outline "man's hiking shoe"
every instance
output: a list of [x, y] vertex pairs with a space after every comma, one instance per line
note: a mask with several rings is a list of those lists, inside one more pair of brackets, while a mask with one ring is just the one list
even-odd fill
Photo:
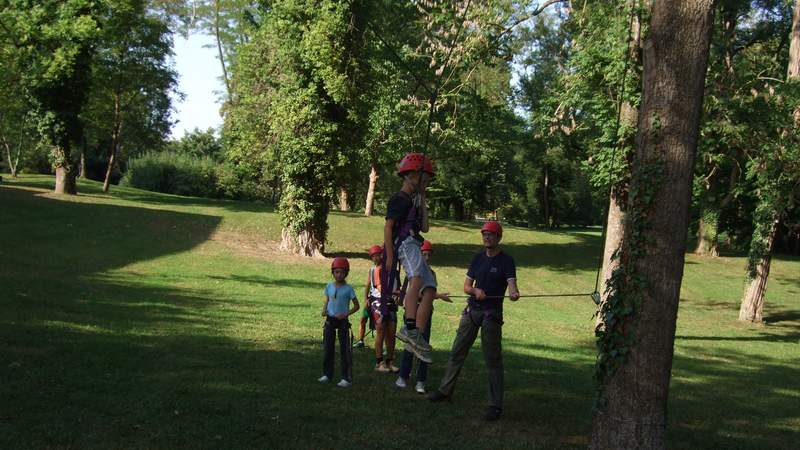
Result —
[[364, 341], [362, 340], [358, 340], [353, 344], [353, 348], [359, 349], [365, 347]]
[[501, 418], [501, 409], [496, 407], [488, 407], [486, 412], [483, 418], [484, 418], [485, 421], [495, 421]]
[[352, 384], [352, 382], [342, 379], [338, 384], [337, 382], [337, 386], [343, 388], [347, 388], [351, 386]]
[[327, 383], [329, 381], [329, 377], [325, 375], [322, 375], [317, 381], [321, 383]]
[[407, 383], [405, 379], [399, 376], [395, 383], [395, 386], [400, 389], [404, 389], [407, 387]]
[[432, 402], [452, 401], [451, 400], [451, 398], [437, 389], [432, 392], [428, 395], [428, 400]]
[[381, 361], [381, 362], [376, 364], [375, 368], [375, 372], [386, 373], [390, 372], [390, 370], [385, 363], [386, 362]]

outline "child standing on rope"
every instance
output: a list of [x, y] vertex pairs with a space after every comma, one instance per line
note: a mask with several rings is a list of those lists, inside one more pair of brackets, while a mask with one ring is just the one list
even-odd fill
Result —
[[[399, 376], [395, 383], [398, 388], [406, 388], [412, 370], [414, 354], [408, 350], [404, 350], [402, 357]], [[427, 368], [428, 364], [420, 360], [417, 367], [416, 384], [415, 389], [417, 393], [422, 394], [426, 393]], [[426, 263], [430, 266], [430, 259], [432, 255], [432, 243], [426, 239], [421, 246], [421, 252]], [[433, 308], [431, 308], [431, 316], [428, 320], [427, 325], [422, 331], [422, 336], [430, 342], [431, 320], [432, 320]], [[450, 302], [449, 293], [436, 293], [435, 298]], [[436, 273], [431, 269], [432, 276], [436, 282]], [[404, 288], [407, 287], [407, 282], [404, 282]]]
[[[336, 335], [337, 331], [340, 345], [342, 378], [337, 386], [345, 388], [352, 384], [352, 350], [350, 344], [350, 325], [348, 316], [360, 310], [359, 305], [354, 289], [345, 281], [349, 271], [349, 261], [343, 257], [335, 257], [331, 265], [331, 270], [334, 281], [328, 283], [324, 290], [325, 298], [322, 310], [322, 315], [325, 319], [323, 331], [323, 346], [324, 350], [323, 375], [317, 380], [321, 383], [326, 383], [333, 378]], [[348, 308], [352, 301], [354, 307]]]
[[[420, 248], [424, 240], [420, 233], [428, 231], [428, 212], [425, 200], [426, 187], [435, 174], [432, 161], [421, 153], [408, 153], [399, 163], [397, 173], [403, 181], [401, 189], [390, 198], [388, 205], [384, 232], [385, 264], [387, 280], [397, 280], [399, 271], [395, 264], [399, 260], [410, 280], [406, 295], [404, 325], [397, 334], [397, 338], [406, 343], [406, 348], [410, 350], [422, 361], [432, 363], [431, 346], [418, 330], [427, 327], [436, 290], [436, 282], [428, 266], [422, 257]], [[395, 282], [384, 283], [384, 292], [390, 291]]]
[[[383, 247], [374, 244], [369, 250], [369, 255], [375, 265], [370, 269], [364, 295], [368, 300], [371, 317], [375, 325], [375, 349], [376, 363], [375, 370], [383, 373], [394, 372], [400, 371], [394, 364], [395, 344], [395, 335], [397, 319], [397, 307], [391, 294], [388, 298], [383, 296], [381, 279], [383, 270], [381, 266]], [[387, 351], [385, 361], [383, 355], [384, 343]]]

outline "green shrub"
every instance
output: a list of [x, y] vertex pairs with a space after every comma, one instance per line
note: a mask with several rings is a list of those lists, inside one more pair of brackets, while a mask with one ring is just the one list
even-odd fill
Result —
[[221, 197], [222, 193], [217, 186], [217, 163], [210, 157], [200, 157], [169, 152], [149, 152], [130, 160], [128, 164], [128, 169], [122, 179], [121, 185], [159, 192], [182, 195], [215, 198]]

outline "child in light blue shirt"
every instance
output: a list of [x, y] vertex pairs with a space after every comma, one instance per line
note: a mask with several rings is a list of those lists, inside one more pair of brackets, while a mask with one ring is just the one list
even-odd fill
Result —
[[[324, 352], [323, 375], [317, 380], [322, 383], [326, 383], [333, 377], [336, 336], [337, 332], [340, 345], [342, 372], [342, 379], [336, 386], [343, 387], [349, 387], [352, 383], [352, 355], [350, 339], [350, 325], [348, 316], [360, 310], [354, 289], [349, 285], [345, 281], [349, 271], [349, 261], [343, 257], [337, 257], [332, 261], [331, 270], [334, 281], [327, 284], [324, 290], [325, 299], [321, 315], [326, 318], [323, 330], [323, 346]], [[352, 301], [353, 307], [349, 308]]]

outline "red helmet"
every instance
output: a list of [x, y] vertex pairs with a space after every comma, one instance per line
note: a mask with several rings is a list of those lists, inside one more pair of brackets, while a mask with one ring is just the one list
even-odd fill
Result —
[[486, 221], [481, 228], [481, 233], [486, 232], [490, 232], [495, 234], [499, 237], [502, 237], [503, 232], [502, 227], [500, 223], [496, 221]]
[[338, 257], [334, 258], [331, 264], [331, 270], [338, 269], [343, 269], [349, 272], [350, 267], [347, 258], [343, 257]]
[[421, 251], [432, 251], [432, 245], [430, 241], [426, 240], [425, 239], [423, 243], [421, 246]]
[[369, 248], [368, 253], [370, 259], [373, 255], [384, 252], [383, 251], [383, 247], [379, 245], [374, 245]]
[[421, 153], [407, 153], [402, 159], [398, 165], [397, 174], [399, 177], [408, 172], [421, 170], [427, 173], [431, 176], [435, 176], [435, 172], [432, 160]]

